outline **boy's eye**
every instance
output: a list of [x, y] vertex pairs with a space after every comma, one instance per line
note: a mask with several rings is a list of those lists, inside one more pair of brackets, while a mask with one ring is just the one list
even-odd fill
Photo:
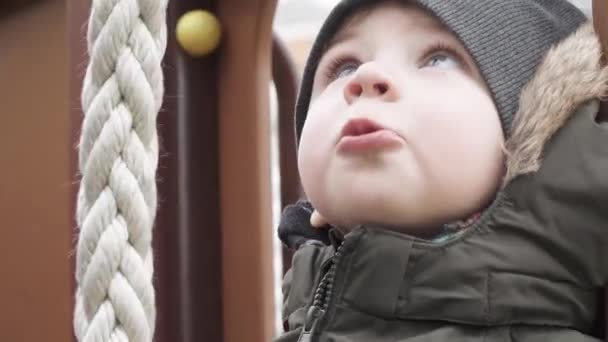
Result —
[[355, 72], [359, 66], [359, 63], [351, 59], [343, 58], [338, 58], [331, 61], [331, 62], [326, 69], [325, 74], [325, 79], [330, 82], [336, 79], [347, 76]]
[[451, 68], [457, 68], [461, 66], [459, 60], [448, 53], [437, 53], [429, 58], [424, 66], [425, 67]]
[[349, 75], [357, 70], [358, 66], [353, 63], [347, 63], [338, 68], [334, 73], [336, 79], [337, 78], [344, 77]]

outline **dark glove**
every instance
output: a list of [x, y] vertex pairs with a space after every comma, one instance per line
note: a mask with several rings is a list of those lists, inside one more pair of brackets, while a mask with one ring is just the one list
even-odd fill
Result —
[[314, 210], [310, 202], [301, 200], [296, 203], [285, 207], [282, 213], [278, 229], [278, 235], [282, 242], [290, 249], [296, 250], [304, 244], [320, 244], [330, 245], [330, 240], [327, 229], [319, 229], [311, 226], [310, 222], [310, 218]]

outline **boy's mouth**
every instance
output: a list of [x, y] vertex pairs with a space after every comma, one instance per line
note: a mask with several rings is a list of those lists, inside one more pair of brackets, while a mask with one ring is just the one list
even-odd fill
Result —
[[343, 127], [341, 131], [337, 147], [339, 152], [348, 153], [367, 152], [381, 150], [400, 146], [404, 143], [404, 139], [394, 131], [387, 128], [372, 120], [364, 118], [350, 119]]

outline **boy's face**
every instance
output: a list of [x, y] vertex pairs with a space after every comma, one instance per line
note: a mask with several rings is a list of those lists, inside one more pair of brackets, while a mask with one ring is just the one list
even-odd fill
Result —
[[417, 7], [390, 2], [385, 2], [368, 11], [357, 14], [338, 32], [321, 60], [316, 73], [310, 107], [299, 145], [298, 163], [304, 189], [316, 209], [331, 223], [347, 230], [358, 224], [376, 224], [403, 229], [411, 233], [425, 233], [443, 223], [464, 218], [478, 210], [495, 195], [504, 170], [503, 134], [495, 105], [474, 62], [458, 39], [441, 25], [438, 20]]

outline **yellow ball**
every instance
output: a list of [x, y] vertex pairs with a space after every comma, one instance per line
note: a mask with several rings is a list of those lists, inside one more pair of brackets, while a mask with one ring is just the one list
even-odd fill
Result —
[[194, 10], [186, 13], [178, 20], [176, 28], [176, 34], [177, 40], [181, 47], [192, 56], [197, 57], [204, 56], [214, 51], [217, 47], [221, 39], [221, 26], [218, 20], [214, 15], [207, 11], [201, 10]]

